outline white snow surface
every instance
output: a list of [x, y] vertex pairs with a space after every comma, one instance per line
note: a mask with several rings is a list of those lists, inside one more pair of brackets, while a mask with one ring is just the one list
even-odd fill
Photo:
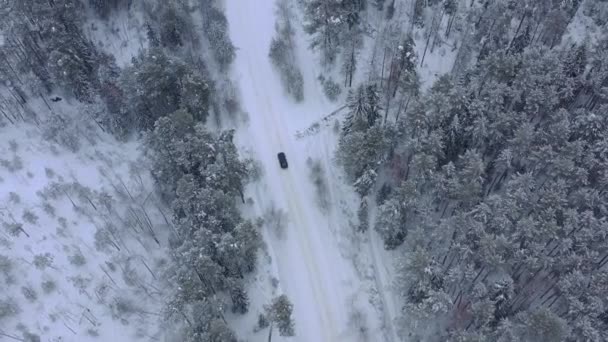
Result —
[[[382, 302], [376, 287], [374, 267], [364, 235], [356, 234], [354, 226], [357, 201], [351, 189], [345, 185], [341, 170], [334, 163], [333, 158], [337, 137], [329, 127], [324, 127], [319, 134], [301, 139], [295, 138], [297, 133], [341, 106], [326, 100], [316, 79], [319, 74], [317, 58], [308, 49], [305, 36], [299, 31], [297, 54], [305, 81], [305, 101], [295, 104], [282, 88], [279, 76], [270, 63], [268, 52], [275, 25], [275, 9], [273, 0], [254, 1], [230, 0], [226, 4], [231, 38], [237, 49], [237, 57], [233, 68], [234, 78], [240, 86], [242, 106], [249, 115], [248, 124], [237, 133], [237, 142], [242, 152], [251, 153], [262, 163], [264, 174], [263, 179], [249, 187], [247, 196], [252, 197], [254, 213], [261, 216], [273, 206], [287, 211], [288, 222], [284, 236], [280, 237], [267, 229], [263, 232], [272, 264], [267, 270], [269, 276], [278, 279], [278, 287], [269, 291], [266, 280], [258, 276], [250, 289], [253, 311], [269, 301], [272, 295], [286, 293], [293, 303], [296, 335], [292, 340], [305, 342], [318, 341], [378, 341], [391, 340], [385, 335]], [[330, 198], [329, 207], [322, 210], [318, 204], [306, 161], [309, 157], [319, 160], [324, 170]], [[240, 336], [255, 341], [266, 341], [267, 331], [253, 333], [254, 317], [241, 321]], [[290, 168], [284, 170], [279, 167], [277, 155], [280, 151], [286, 154]], [[281, 341], [275, 330], [272, 341]]]
[[[11, 268], [0, 267], [0, 302], [13, 302], [18, 309], [12, 314], [0, 316], [0, 341], [18, 340], [26, 341], [24, 333], [38, 334], [42, 341], [65, 342], [111, 341], [122, 342], [158, 340], [161, 335], [158, 321], [163, 301], [159, 280], [158, 261], [165, 257], [166, 227], [159, 211], [162, 207], [152, 191], [154, 184], [145, 166], [137, 161], [140, 154], [138, 142], [119, 142], [95, 126], [83, 123], [82, 106], [62, 102], [50, 104], [53, 112], [73, 124], [60, 129], [67, 135], [74, 135], [82, 145], [76, 153], [46, 139], [39, 127], [28, 123], [0, 126], [0, 254], [10, 260]], [[48, 108], [31, 98], [28, 104], [39, 120], [45, 121], [50, 114]], [[99, 244], [98, 232], [108, 233], [112, 242]], [[22, 231], [11, 232], [11, 224], [22, 224]], [[161, 243], [155, 243], [151, 230]], [[149, 218], [150, 226], [144, 223]]]

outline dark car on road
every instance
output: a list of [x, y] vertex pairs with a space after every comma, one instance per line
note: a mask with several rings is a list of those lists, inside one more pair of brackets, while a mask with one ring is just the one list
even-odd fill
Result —
[[287, 169], [288, 167], [288, 165], [285, 153], [281, 152], [277, 154], [279, 162], [281, 168], [283, 169]]

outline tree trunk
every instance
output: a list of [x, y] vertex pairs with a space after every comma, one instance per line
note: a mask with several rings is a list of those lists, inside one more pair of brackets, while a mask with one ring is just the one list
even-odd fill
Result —
[[[407, 110], [411, 99], [411, 96], [409, 96], [406, 103], [404, 108], [403, 109], [404, 114]], [[395, 122], [397, 122], [400, 115], [401, 111], [399, 111], [396, 113]]]
[[431, 53], [433, 52], [436, 45], [437, 37], [440, 35], [438, 34], [445, 11], [443, 9], [441, 12], [440, 18], [437, 25], [436, 26], [435, 30], [430, 31], [433, 32], [433, 41], [431, 45]]
[[433, 16], [433, 21], [432, 21], [428, 37], [426, 43], [423, 55], [421, 59], [421, 62], [420, 67], [422, 67], [425, 58], [432, 33], [435, 23], [435, 19]]
[[523, 23], [527, 16], [527, 13], [524, 13], [519, 23], [515, 33], [508, 46], [506, 52], [507, 53], [509, 52], [515, 39], [516, 39], [518, 35]]
[[351, 54], [351, 58], [349, 74], [349, 82], [348, 86], [351, 87], [352, 87], [352, 83], [355, 66], [355, 57], [354, 50], [355, 52], [354, 46], [354, 42], [352, 47]]
[[537, 32], [540, 25], [541, 21], [538, 21], [536, 24], [536, 25], [530, 40], [530, 45], [532, 45], [533, 44], [536, 37]]
[[452, 26], [456, 16], [456, 14], [453, 14], [450, 18], [448, 22], [448, 23], [445, 34], [446, 39], [449, 39], [449, 34], [450, 36]]
[[391, 89], [393, 76], [394, 62], [394, 56], [392, 53], [390, 57], [391, 58], [391, 62], [390, 62], [386, 85], [386, 96], [390, 96], [392, 90]]
[[271, 342], [272, 336], [273, 326], [272, 322], [270, 325], [268, 338], [268, 342]]
[[387, 48], [385, 47], [383, 56], [381, 72], [380, 84], [380, 88], [384, 87], [383, 86], [384, 76], [385, 63], [386, 57], [386, 52]]

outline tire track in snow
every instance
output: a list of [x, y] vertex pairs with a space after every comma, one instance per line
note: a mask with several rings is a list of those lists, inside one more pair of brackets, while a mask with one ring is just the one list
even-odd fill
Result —
[[[323, 284], [319, 283], [319, 276], [324, 275], [318, 270], [317, 261], [313, 254], [309, 235], [302, 232], [312, 232], [312, 229], [319, 228], [309, 224], [307, 218], [309, 213], [305, 212], [300, 204], [301, 195], [294, 191], [294, 184], [297, 184], [293, 177], [293, 173], [288, 171], [281, 178], [283, 188], [288, 190], [286, 195], [290, 210], [290, 215], [295, 215], [297, 219], [296, 223], [292, 227], [298, 237], [297, 240], [301, 250], [305, 255], [306, 265], [308, 269], [308, 273], [313, 283], [313, 291], [315, 295], [317, 306], [322, 309], [323, 316], [321, 322], [324, 327], [324, 333], [329, 331], [330, 335], [328, 341], [334, 341], [337, 334], [332, 330], [336, 325], [333, 319], [333, 314], [325, 293]], [[281, 116], [277, 115], [267, 94], [265, 100], [268, 112], [272, 114], [272, 121], [279, 124], [273, 132], [282, 150], [288, 153], [288, 155], [300, 157], [284, 144], [284, 139], [277, 132], [285, 132], [286, 130]], [[295, 159], [292, 159], [292, 166], [299, 166]], [[269, 124], [266, 115], [264, 117], [265, 124]]]
[[[333, 331], [334, 324], [332, 318], [331, 311], [327, 306], [328, 302], [324, 293], [323, 288], [318, 282], [318, 276], [323, 274], [316, 268], [316, 261], [311, 252], [309, 237], [301, 232], [304, 229], [308, 230], [314, 228], [307, 223], [299, 202], [300, 198], [293, 188], [294, 181], [291, 174], [288, 170], [285, 175], [280, 176], [282, 185], [282, 189], [286, 190], [286, 198], [289, 209], [288, 213], [290, 217], [294, 218], [290, 233], [295, 232], [298, 238], [296, 239], [301, 250], [304, 255], [305, 264], [317, 306], [320, 310], [321, 317], [320, 321], [323, 334], [330, 332], [329, 336], [325, 335], [326, 341], [333, 341], [336, 335]], [[268, 117], [264, 114], [260, 113], [265, 127], [270, 127], [277, 126], [273, 129], [270, 129], [274, 138], [272, 143], [282, 151], [287, 152], [288, 155], [294, 156], [290, 149], [286, 148], [284, 141], [277, 132], [284, 129], [282, 122], [277, 116], [267, 95], [263, 97], [265, 101], [266, 109], [265, 113], [271, 113], [273, 123], [269, 122]], [[251, 68], [251, 60], [248, 58], [248, 67], [256, 94], [258, 98], [262, 98], [259, 93], [255, 83], [256, 78], [253, 75]], [[295, 164], [292, 159], [292, 169]]]

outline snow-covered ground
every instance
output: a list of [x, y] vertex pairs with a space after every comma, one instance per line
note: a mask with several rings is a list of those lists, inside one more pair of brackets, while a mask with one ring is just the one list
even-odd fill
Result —
[[[43, 341], [79, 342], [94, 341], [110, 341], [121, 342], [158, 339], [161, 329], [157, 326], [162, 302], [157, 262], [163, 259], [165, 243], [163, 231], [167, 231], [158, 201], [152, 192], [153, 182], [145, 168], [136, 162], [140, 153], [136, 142], [118, 142], [98, 128], [81, 122], [83, 107], [63, 102], [51, 104], [54, 113], [62, 116], [70, 125], [61, 125], [55, 133], [28, 123], [21, 123], [0, 127], [0, 266], [0, 340], [37, 341], [31, 336], [36, 335]], [[49, 109], [33, 100], [28, 103], [42, 122], [50, 117]], [[50, 140], [56, 141], [81, 142], [78, 151], [72, 151]]]
[[[250, 151], [262, 163], [264, 174], [263, 179], [250, 187], [248, 196], [252, 197], [257, 214], [261, 216], [273, 206], [287, 211], [288, 221], [284, 237], [279, 237], [271, 231], [263, 232], [273, 266], [268, 270], [279, 280], [277, 292], [287, 294], [293, 303], [297, 341], [368, 341], [388, 340], [384, 334], [381, 301], [378, 297], [371, 260], [364, 244], [356, 234], [353, 225], [356, 220], [353, 209], [357, 204], [352, 191], [345, 186], [339, 168], [332, 162], [337, 137], [329, 124], [317, 134], [299, 139], [295, 135], [340, 106], [326, 100], [316, 79], [319, 73], [315, 56], [306, 48], [306, 37], [299, 32], [298, 43], [298, 55], [305, 82], [305, 100], [297, 105], [286, 95], [268, 57], [268, 48], [274, 32], [274, 0], [252, 1], [229, 0], [227, 4], [227, 16], [229, 21], [231, 38], [238, 50], [234, 68], [234, 78], [240, 85], [242, 107], [249, 115], [249, 124], [239, 131], [237, 143], [244, 152]], [[329, 208], [321, 209], [317, 202], [315, 190], [309, 176], [310, 169], [306, 162], [309, 157], [319, 161], [325, 171], [326, 182], [329, 186]], [[278, 166], [277, 152], [286, 152], [290, 169], [284, 170]], [[260, 341], [265, 340], [265, 333], [255, 334], [250, 331], [241, 332], [241, 336]], [[265, 280], [259, 277], [253, 287], [258, 295]], [[242, 324], [248, 329], [254, 324], [254, 320]], [[276, 331], [272, 340], [279, 340]]]

